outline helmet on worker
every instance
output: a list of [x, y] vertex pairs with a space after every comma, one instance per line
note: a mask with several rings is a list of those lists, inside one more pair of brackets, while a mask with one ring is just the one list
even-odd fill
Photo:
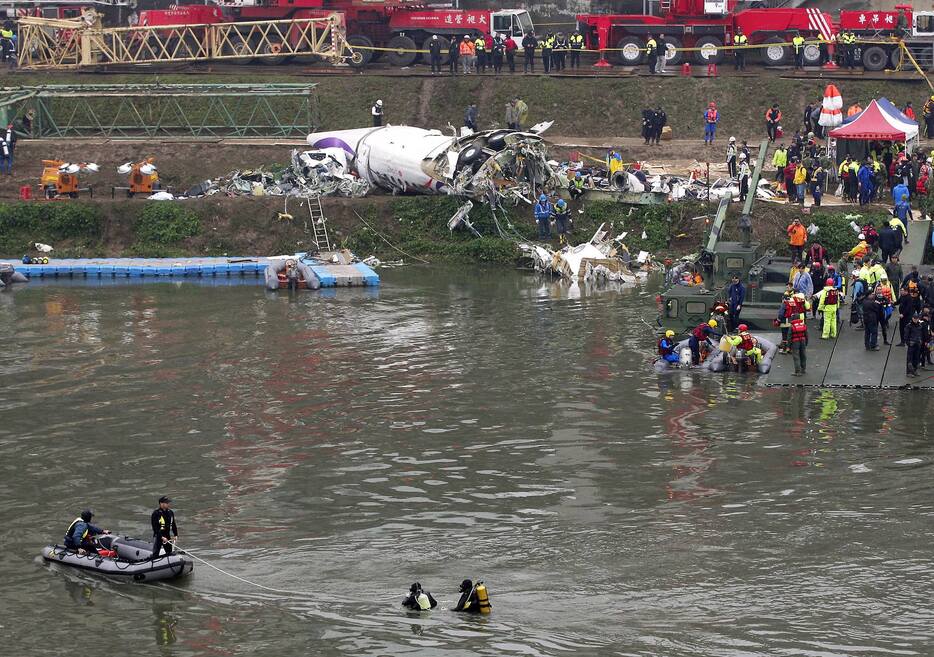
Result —
[[825, 286], [833, 287], [834, 285], [834, 280], [831, 278], [827, 278], [825, 281]]
[[716, 320], [712, 319], [707, 322], [707, 323], [710, 328], [717, 328], [718, 324]]
[[737, 327], [739, 332], [744, 332], [748, 331], [748, 326], [745, 324], [741, 324]]
[[674, 337], [675, 333], [673, 330], [669, 329], [665, 331], [665, 336], [669, 338]]

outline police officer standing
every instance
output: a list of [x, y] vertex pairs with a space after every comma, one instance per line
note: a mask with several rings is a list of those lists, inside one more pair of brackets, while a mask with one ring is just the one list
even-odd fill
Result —
[[796, 31], [794, 37], [792, 38], [792, 42], [794, 53], [794, 69], [797, 70], [803, 69], [804, 63], [804, 54], [805, 38], [800, 33]]
[[654, 75], [656, 71], [657, 61], [657, 53], [658, 45], [651, 33], [648, 37], [646, 44], [646, 61], [648, 68], [648, 72], [650, 75]]
[[161, 548], [167, 556], [172, 554], [173, 546], [170, 540], [173, 535], [177, 540], [178, 532], [175, 520], [174, 512], [170, 509], [171, 499], [165, 496], [159, 498], [159, 507], [151, 514], [151, 521], [154, 537], [153, 553], [152, 558], [154, 561], [158, 556]]
[[565, 68], [566, 55], [569, 49], [569, 43], [563, 32], [558, 32], [555, 38], [553, 57], [553, 70], [558, 71], [563, 71]]
[[524, 73], [534, 73], [534, 63], [535, 51], [538, 47], [539, 43], [533, 31], [529, 31], [523, 38], [521, 43], [524, 54]]
[[548, 33], [542, 40], [540, 43], [541, 49], [541, 55], [544, 71], [547, 75], [551, 70], [552, 58], [552, 52], [554, 47], [555, 39], [554, 34]]
[[579, 30], [577, 30], [569, 37], [570, 53], [570, 68], [575, 69], [579, 69], [580, 65], [580, 55], [584, 45], [584, 39]]
[[742, 47], [747, 45], [748, 40], [742, 29], [738, 27], [733, 38], [733, 43], [736, 48], [734, 51], [734, 68], [738, 71], [745, 71], [745, 49]]
[[477, 74], [485, 73], [488, 62], [488, 55], [486, 47], [486, 41], [484, 35], [479, 34], [474, 42], [475, 48], [475, 55], [477, 59], [476, 68]]

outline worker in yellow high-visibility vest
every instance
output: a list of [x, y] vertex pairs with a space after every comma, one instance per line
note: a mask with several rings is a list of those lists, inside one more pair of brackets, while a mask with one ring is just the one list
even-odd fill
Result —
[[800, 32], [796, 32], [792, 39], [792, 43], [794, 52], [794, 66], [795, 70], [803, 69], [804, 63], [804, 56], [805, 38], [801, 36]]
[[[734, 66], [736, 71], [745, 70], [745, 58], [746, 50], [741, 47], [734, 50]], [[733, 46], [747, 46], [748, 40], [742, 29], [738, 27], [733, 37]]]

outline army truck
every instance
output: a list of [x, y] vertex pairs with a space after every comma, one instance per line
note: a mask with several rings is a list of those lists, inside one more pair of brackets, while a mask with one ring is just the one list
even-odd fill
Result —
[[[718, 301], [727, 302], [727, 291], [733, 275], [737, 273], [746, 287], [746, 296], [740, 319], [753, 330], [760, 331], [774, 330], [773, 321], [776, 317], [790, 270], [790, 263], [777, 259], [774, 251], [764, 249], [760, 243], [751, 241], [751, 213], [759, 178], [767, 156], [768, 142], [763, 142], [760, 146], [757, 162], [739, 224], [743, 237], [742, 241], [724, 241], [720, 239], [731, 199], [727, 197], [721, 200], [706, 242], [698, 255], [679, 264], [669, 272], [668, 286], [657, 298], [659, 309], [657, 323], [660, 331], [670, 329], [680, 332], [687, 331], [710, 318], [712, 309]], [[679, 274], [683, 271], [698, 272], [704, 280], [702, 285], [679, 285]]]

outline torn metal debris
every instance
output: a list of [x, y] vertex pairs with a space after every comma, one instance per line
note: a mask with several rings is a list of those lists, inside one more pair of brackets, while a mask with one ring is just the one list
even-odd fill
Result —
[[362, 197], [368, 194], [370, 187], [368, 182], [350, 172], [345, 152], [339, 148], [326, 148], [317, 150], [292, 151], [290, 165], [280, 170], [268, 171], [263, 169], [234, 171], [223, 177], [205, 181], [188, 189], [183, 195], [175, 196], [162, 192], [150, 196], [149, 200], [170, 200], [176, 198], [191, 198], [221, 194], [228, 196], [267, 196], [306, 197], [329, 196]]
[[[720, 199], [729, 196], [738, 201], [740, 193], [740, 184], [738, 180], [727, 178], [712, 179], [709, 184], [703, 176], [698, 162], [686, 176], [663, 173], [653, 173], [658, 167], [642, 162], [635, 162], [623, 167], [620, 160], [610, 159], [607, 166], [585, 166], [579, 162], [565, 162], [556, 167], [561, 175], [567, 179], [567, 187], [571, 186], [579, 173], [582, 180], [583, 199], [588, 200], [603, 200], [635, 205], [654, 205], [685, 200], [707, 201]], [[776, 190], [764, 179], [759, 182], [756, 193], [758, 199], [770, 200], [776, 196]]]
[[439, 131], [405, 126], [388, 126], [317, 133], [308, 136], [308, 144], [316, 148], [341, 148], [347, 153], [352, 171], [374, 186], [395, 193], [450, 194], [499, 207], [505, 203], [528, 203], [541, 192], [557, 189], [563, 184], [547, 156], [544, 141], [539, 134], [551, 126], [550, 122], [535, 126], [527, 132], [503, 129], [456, 135], [446, 135]]
[[633, 283], [641, 276], [645, 276], [654, 266], [651, 255], [641, 250], [634, 261], [627, 246], [623, 243], [626, 233], [612, 238], [609, 230], [605, 229], [606, 224], [601, 224], [589, 241], [573, 246], [568, 245], [559, 250], [553, 250], [540, 244], [521, 243], [517, 246], [532, 262], [535, 269], [545, 273], [550, 273], [572, 281], [605, 281]]

